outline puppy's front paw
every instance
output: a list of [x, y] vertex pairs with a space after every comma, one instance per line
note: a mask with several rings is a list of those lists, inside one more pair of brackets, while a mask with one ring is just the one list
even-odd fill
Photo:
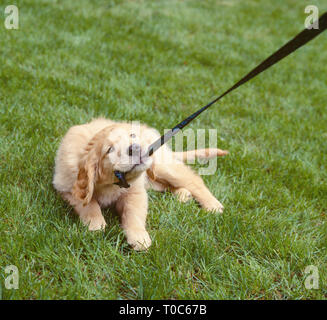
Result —
[[87, 219], [83, 219], [83, 223], [88, 226], [89, 231], [91, 231], [104, 230], [106, 226], [106, 223], [103, 216], [101, 215], [102, 216], [91, 217]]
[[213, 200], [204, 204], [203, 207], [206, 211], [212, 212], [223, 213], [224, 208], [222, 204], [216, 199]]
[[145, 230], [137, 229], [139, 230], [126, 230], [125, 232], [128, 244], [131, 245], [131, 246], [134, 250], [139, 251], [148, 249], [151, 245], [152, 242], [147, 231]]

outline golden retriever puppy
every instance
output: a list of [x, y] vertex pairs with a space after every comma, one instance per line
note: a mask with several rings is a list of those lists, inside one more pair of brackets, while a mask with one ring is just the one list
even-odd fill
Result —
[[[182, 162], [187, 158], [206, 158], [225, 155], [229, 152], [218, 149], [204, 149], [185, 152], [173, 152], [166, 144], [150, 157], [147, 156], [148, 146], [161, 136], [157, 131], [144, 125], [136, 126], [130, 123], [116, 122], [105, 119], [97, 119], [85, 124], [71, 127], [63, 139], [58, 150], [55, 162], [55, 172], [53, 182], [55, 189], [72, 205], [82, 221], [91, 230], [105, 229], [106, 223], [100, 209], [114, 205], [121, 218], [121, 226], [124, 231], [128, 243], [136, 250], [143, 250], [148, 248], [152, 243], [146, 228], [146, 220], [148, 205], [146, 188], [151, 187], [159, 191], [169, 190], [176, 194], [181, 201], [186, 201], [192, 196], [208, 211], [222, 212], [223, 206], [211, 193], [206, 187], [202, 179]], [[118, 180], [113, 172], [117, 170], [125, 173], [129, 188], [122, 188], [116, 184]]]

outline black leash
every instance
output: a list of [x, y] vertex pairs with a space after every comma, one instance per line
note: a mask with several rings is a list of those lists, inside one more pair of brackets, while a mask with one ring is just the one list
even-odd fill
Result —
[[[151, 144], [148, 150], [148, 156], [150, 156], [177, 133], [208, 108], [229, 93], [275, 64], [296, 50], [301, 47], [327, 29], [327, 11], [319, 19], [319, 29], [312, 28], [315, 24], [315, 22], [311, 25], [311, 29], [305, 29], [288, 42], [251, 71], [244, 77], [221, 95], [185, 119], [163, 135], [158, 140]], [[121, 187], [128, 188], [129, 186], [125, 179], [125, 175], [123, 172], [115, 171], [115, 176], [119, 179], [119, 183], [116, 183]]]

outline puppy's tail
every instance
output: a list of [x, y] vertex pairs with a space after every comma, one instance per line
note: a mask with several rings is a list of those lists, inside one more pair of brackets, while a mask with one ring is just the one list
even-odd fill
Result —
[[199, 149], [182, 152], [174, 152], [174, 157], [179, 160], [184, 161], [190, 161], [196, 159], [209, 159], [220, 156], [224, 156], [228, 154], [229, 153], [227, 150], [223, 150], [215, 148], [207, 148], [205, 149]]

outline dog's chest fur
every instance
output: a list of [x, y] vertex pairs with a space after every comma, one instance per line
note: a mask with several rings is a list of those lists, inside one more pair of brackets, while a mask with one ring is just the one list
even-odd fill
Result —
[[94, 195], [98, 202], [100, 206], [100, 207], [105, 208], [114, 205], [120, 197], [127, 193], [130, 189], [131, 187], [133, 189], [137, 189], [139, 190], [145, 188], [145, 183], [146, 175], [147, 174], [143, 173], [138, 177], [134, 179], [130, 180], [129, 179], [130, 187], [130, 188], [123, 188], [122, 188], [115, 184], [99, 184], [95, 185], [95, 190]]
[[127, 192], [127, 190], [116, 185], [107, 185], [105, 186], [97, 186], [95, 192], [95, 196], [100, 206], [100, 207], [105, 208], [110, 206], [114, 204], [123, 194]]

